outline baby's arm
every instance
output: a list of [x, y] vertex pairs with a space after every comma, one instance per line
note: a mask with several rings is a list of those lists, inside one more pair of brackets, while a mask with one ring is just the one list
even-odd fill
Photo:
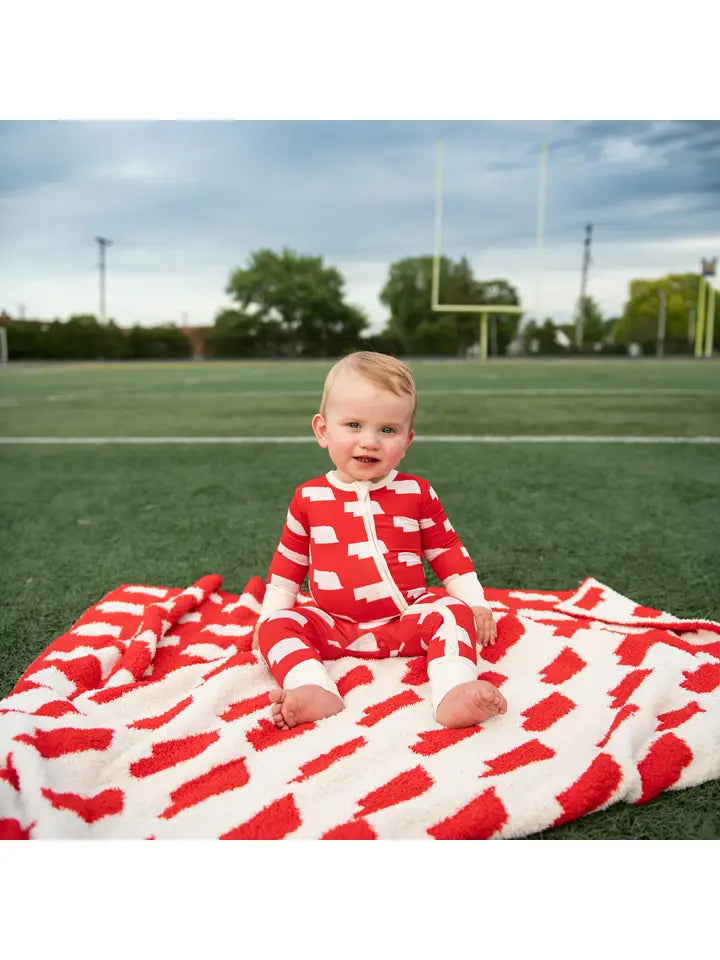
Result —
[[473, 609], [478, 629], [477, 639], [483, 645], [494, 644], [496, 637], [496, 628], [492, 613], [485, 599], [484, 591], [478, 577], [468, 551], [453, 528], [435, 491], [429, 485], [423, 501], [420, 525], [424, 555], [450, 595], [465, 602]]
[[270, 565], [263, 602], [253, 637], [253, 649], [257, 648], [258, 629], [261, 622], [271, 614], [279, 610], [292, 608], [307, 574], [309, 563], [309, 529], [301, 498], [296, 491], [290, 504], [279, 543]]

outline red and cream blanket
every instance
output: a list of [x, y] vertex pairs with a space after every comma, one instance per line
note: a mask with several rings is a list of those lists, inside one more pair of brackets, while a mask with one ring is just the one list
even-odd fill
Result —
[[209, 574], [185, 590], [138, 585], [117, 588], [92, 607], [32, 664], [0, 707], [0, 838], [194, 838], [459, 839], [526, 836], [622, 800], [642, 804], [664, 790], [688, 787], [720, 776], [720, 623], [683, 620], [635, 603], [590, 577], [574, 592], [486, 591], [498, 621], [498, 643], [482, 652], [481, 675], [500, 686], [509, 703], [506, 716], [466, 730], [446, 730], [433, 721], [424, 659], [361, 660], [346, 658], [328, 664], [347, 705], [342, 714], [281, 732], [271, 723], [268, 691], [275, 685], [264, 665], [249, 647], [265, 585], [253, 577], [240, 597], [221, 591], [221, 577]]

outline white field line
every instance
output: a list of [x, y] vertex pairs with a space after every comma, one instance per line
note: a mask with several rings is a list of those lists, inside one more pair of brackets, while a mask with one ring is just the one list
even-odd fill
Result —
[[[713, 445], [720, 444], [720, 436], [631, 436], [585, 435], [427, 435], [415, 437], [415, 442], [463, 443], [502, 443], [531, 444], [535, 443], [656, 444], [678, 444]], [[276, 443], [291, 444], [316, 442], [314, 436], [237, 436], [215, 437], [200, 436], [96, 437], [22, 437], [0, 436], [0, 445], [26, 445], [77, 444], [81, 445], [184, 444], [245, 444]]]

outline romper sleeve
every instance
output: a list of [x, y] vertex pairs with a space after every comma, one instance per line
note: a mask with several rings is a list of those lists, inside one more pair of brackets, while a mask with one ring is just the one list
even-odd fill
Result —
[[307, 574], [309, 563], [309, 527], [304, 504], [297, 489], [292, 498], [278, 545], [270, 565], [259, 621], [266, 619], [270, 614], [278, 610], [292, 608]]
[[423, 488], [422, 512], [420, 527], [424, 555], [450, 595], [472, 606], [487, 606], [487, 602], [469, 553], [458, 536], [449, 520], [439, 499], [432, 486], [428, 484]]

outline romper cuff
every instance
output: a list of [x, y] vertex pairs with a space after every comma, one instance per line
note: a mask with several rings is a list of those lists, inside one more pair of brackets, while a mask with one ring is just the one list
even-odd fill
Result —
[[432, 660], [428, 665], [428, 672], [430, 683], [433, 712], [436, 713], [438, 706], [446, 694], [453, 688], [462, 683], [477, 680], [478, 670], [476, 664], [464, 657], [453, 657], [443, 656]]
[[340, 696], [337, 686], [330, 676], [323, 663], [313, 659], [304, 661], [291, 668], [286, 675], [283, 685], [283, 689], [290, 689], [309, 684], [317, 685], [330, 692]]
[[296, 595], [271, 584], [267, 584], [258, 620], [258, 624], [272, 614], [280, 610], [291, 609], [295, 606]]
[[449, 595], [464, 602], [470, 606], [488, 606], [483, 589], [475, 572], [471, 572], [463, 574], [454, 574], [447, 578], [443, 583]]

